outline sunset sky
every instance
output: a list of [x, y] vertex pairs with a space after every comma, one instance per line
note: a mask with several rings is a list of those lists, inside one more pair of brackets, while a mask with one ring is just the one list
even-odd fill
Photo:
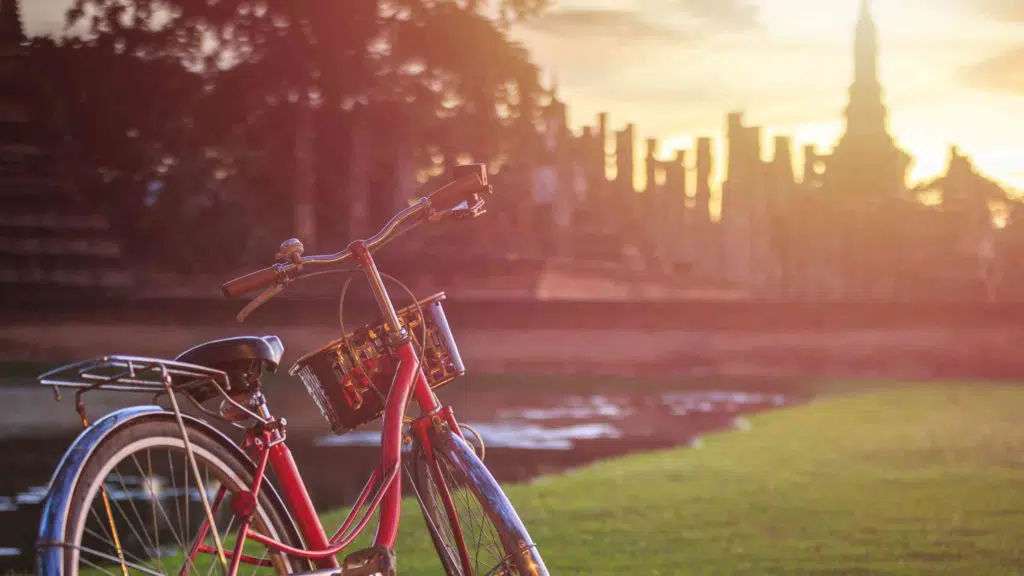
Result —
[[[641, 137], [663, 138], [665, 155], [677, 146], [692, 149], [692, 138], [699, 135], [721, 136], [727, 111], [745, 110], [748, 124], [764, 126], [766, 139], [775, 134], [792, 134], [797, 144], [814, 143], [828, 149], [838, 136], [852, 70], [852, 37], [860, 0], [557, 0], [547, 15], [515, 27], [512, 35], [524, 42], [542, 68], [557, 75], [561, 96], [569, 102], [572, 125], [595, 124], [598, 111], [609, 111], [613, 130], [634, 121]], [[890, 111], [890, 127], [899, 144], [918, 159], [911, 178], [918, 181], [943, 171], [949, 144], [956, 144], [973, 158], [982, 172], [1024, 193], [1024, 3], [1019, 0], [876, 0], [872, 5], [879, 32], [881, 77]], [[32, 0], [22, 3], [28, 33], [57, 31], [70, 0]]]

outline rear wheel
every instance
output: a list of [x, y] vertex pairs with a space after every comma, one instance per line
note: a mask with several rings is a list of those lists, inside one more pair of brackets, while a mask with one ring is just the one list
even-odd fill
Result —
[[[204, 494], [213, 511], [215, 530], [226, 553], [230, 554], [240, 522], [232, 510], [232, 496], [251, 487], [255, 466], [236, 447], [230, 447], [197, 426], [185, 424], [199, 473], [198, 483], [188, 460], [178, 423], [165, 419], [135, 421], [111, 433], [84, 464], [75, 485], [64, 533], [63, 573], [72, 576], [78, 574], [221, 574], [213, 531], [208, 529], [202, 542], [207, 548], [187, 560], [208, 520], [200, 494]], [[303, 547], [284, 505], [270, 489], [266, 479], [252, 517], [252, 528], [291, 546]], [[287, 558], [253, 541], [247, 541], [243, 553], [265, 565], [240, 564], [238, 574], [281, 574], [310, 570], [307, 562]]]
[[505, 494], [473, 450], [461, 437], [446, 429], [432, 435], [432, 458], [428, 457], [422, 446], [415, 445], [413, 478], [417, 497], [442, 565], [448, 576], [521, 575], [526, 576], [546, 576], [548, 572], [535, 545]]

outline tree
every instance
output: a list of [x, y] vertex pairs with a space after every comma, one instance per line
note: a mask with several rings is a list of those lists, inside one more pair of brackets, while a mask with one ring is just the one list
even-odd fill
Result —
[[[95, 143], [94, 165], [134, 210], [145, 197], [155, 204], [146, 213], [161, 213], [152, 221], [190, 223], [218, 213], [217, 222], [262, 220], [259, 229], [286, 229], [292, 179], [297, 108], [316, 108], [317, 139], [332, 168], [319, 183], [323, 196], [344, 188], [345, 134], [353, 108], [387, 103], [408, 120], [401, 133], [410, 135], [426, 168], [442, 153], [449, 158], [469, 152], [481, 161], [499, 157], [507, 151], [511, 124], [536, 110], [531, 101], [541, 93], [528, 54], [508, 38], [507, 24], [541, 10], [548, 0], [265, 0], [76, 0], [68, 14], [68, 26], [86, 26], [85, 37], [63, 43], [64, 65], [79, 70], [68, 75], [80, 100], [75, 116], [93, 127], [81, 126], [83, 149]], [[183, 247], [204, 237], [194, 232], [178, 244]], [[374, 126], [375, 133], [398, 128], [390, 122]], [[184, 261], [202, 248], [182, 248]]]
[[[206, 154], [212, 143], [195, 120], [195, 113], [205, 94], [200, 76], [183, 68], [177, 61], [166, 58], [142, 59], [124, 52], [111, 43], [87, 43], [71, 37], [59, 42], [49, 38], [35, 38], [27, 48], [30, 61], [40, 68], [55, 94], [60, 94], [61, 128], [73, 146], [79, 188], [92, 194], [91, 202], [107, 209], [130, 254], [146, 257], [166, 246], [180, 241], [174, 233], [196, 208], [193, 192], [214, 178], [217, 170], [216, 161]], [[153, 227], [164, 228], [165, 234], [151, 234]], [[159, 210], [146, 209], [159, 204]]]
[[[68, 14], [69, 25], [87, 24], [92, 42], [117, 45], [128, 53], [144, 57], [173, 58], [212, 81], [231, 71], [244, 70], [249, 90], [255, 99], [293, 95], [329, 106], [348, 106], [357, 101], [395, 100], [418, 104], [416, 112], [455, 116], [462, 107], [475, 113], [475, 121], [509, 107], [509, 87], [522, 79], [522, 67], [529, 67], [526, 52], [511, 42], [506, 33], [509, 22], [539, 12], [549, 0], [265, 0], [77, 0]], [[535, 86], [519, 86], [520, 92], [530, 95]]]

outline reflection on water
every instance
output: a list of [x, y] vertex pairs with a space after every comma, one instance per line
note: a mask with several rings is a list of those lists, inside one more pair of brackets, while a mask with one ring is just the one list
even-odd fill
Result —
[[[657, 417], [657, 412], [672, 417], [682, 417], [695, 414], [733, 415], [743, 411], [785, 405], [787, 397], [780, 394], [761, 394], [744, 392], [698, 391], [638, 396], [624, 395], [620, 396], [598, 395], [564, 397], [561, 404], [551, 407], [535, 407], [499, 410], [495, 419], [490, 422], [465, 422], [481, 435], [488, 448], [567, 451], [573, 449], [581, 442], [603, 439], [620, 439], [629, 433], [616, 423], [635, 416], [645, 418]], [[315, 439], [315, 445], [322, 447], [341, 447], [348, 446], [375, 447], [380, 445], [380, 433], [376, 430], [358, 430], [339, 436], [326, 436]], [[672, 423], [666, 422], [666, 427], [685, 433], [690, 429], [674, 418]]]
[[546, 408], [536, 408], [498, 411], [499, 417], [505, 419], [550, 420], [569, 418], [581, 419], [586, 418], [597, 418], [620, 419], [634, 414], [634, 410], [629, 404], [613, 402], [606, 395], [592, 395], [588, 396], [570, 396], [566, 398], [563, 405]]
[[779, 394], [762, 394], [746, 392], [725, 392], [713, 391], [711, 392], [682, 392], [662, 394], [661, 399], [663, 403], [669, 407], [672, 414], [681, 416], [694, 412], [712, 413], [710, 412], [733, 413], [754, 407], [777, 407], [785, 405], [788, 401], [786, 396]]
[[[512, 423], [483, 423], [467, 422], [466, 424], [479, 433], [488, 449], [497, 448], [528, 450], [569, 450], [573, 448], [575, 440], [606, 438], [621, 438], [621, 432], [612, 425], [603, 423], [584, 424], [562, 427], [544, 427], [537, 425], [524, 425]], [[376, 431], [357, 431], [340, 436], [330, 436], [318, 438], [315, 442], [317, 446], [380, 446], [380, 433]]]
[[[482, 436], [487, 447], [486, 465], [499, 482], [524, 482], [607, 458], [637, 451], [687, 445], [699, 448], [701, 435], [726, 427], [748, 430], [751, 424], [741, 415], [790, 403], [794, 400], [784, 395], [718, 391], [672, 391], [668, 392], [554, 396], [538, 399], [538, 405], [494, 410], [492, 418], [475, 417], [467, 423]], [[31, 553], [46, 482], [72, 438], [18, 439], [7, 451], [16, 450], [22, 457], [0, 482], [0, 571], [32, 569]], [[290, 445], [314, 503], [321, 510], [348, 504], [358, 496], [369, 473], [378, 465], [380, 432], [376, 430], [357, 430], [341, 436], [303, 437], [297, 433], [289, 433]], [[110, 486], [114, 499], [149, 499], [147, 482], [151, 482], [159, 498], [183, 495], [184, 489], [168, 485], [160, 475], [149, 479], [125, 476], [125, 488]], [[190, 500], [199, 501], [199, 491], [193, 487], [189, 492]]]
[[25, 491], [18, 494], [15, 498], [16, 505], [24, 506], [25, 505], [33, 505], [41, 503], [46, 495], [46, 486], [32, 486]]

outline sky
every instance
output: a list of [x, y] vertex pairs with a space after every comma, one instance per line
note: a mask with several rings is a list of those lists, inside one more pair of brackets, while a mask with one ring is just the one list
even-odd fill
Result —
[[[842, 114], [852, 73], [852, 40], [860, 0], [556, 0], [545, 15], [514, 26], [510, 33], [530, 50], [536, 62], [557, 80], [560, 97], [569, 104], [572, 126], [595, 124], [598, 111], [609, 112], [610, 129], [620, 129], [628, 122], [636, 123], [639, 139], [653, 137], [662, 140], [662, 156], [668, 158], [677, 147], [692, 150], [695, 136], [722, 137], [727, 112], [744, 111], [747, 124], [764, 127], [765, 153], [770, 158], [772, 135], [791, 135], [796, 163], [802, 162], [801, 145], [812, 143], [827, 152], [842, 132]], [[880, 73], [890, 114], [890, 130], [899, 144], [916, 158], [910, 180], [920, 181], [943, 173], [951, 143], [970, 156], [982, 173], [1024, 194], [1024, 3], [1019, 0], [875, 0], [872, 5], [880, 42]], [[23, 17], [29, 34], [58, 31], [70, 0], [23, 0]]]
[[[810, 142], [827, 152], [843, 130], [842, 117], [852, 76], [852, 41], [860, 0], [560, 0], [546, 15], [516, 27], [513, 35], [531, 49], [537, 63], [555, 74], [562, 97], [570, 104], [572, 125], [595, 124], [598, 111], [608, 111], [613, 129], [634, 121], [641, 138], [662, 138], [664, 154], [676, 147], [691, 148], [695, 136], [722, 136], [727, 112], [744, 111], [747, 124], [765, 127], [765, 155], [772, 155], [769, 139], [775, 134], [793, 136], [797, 162], [803, 161], [798, 146]], [[943, 173], [951, 143], [973, 157], [979, 171], [1024, 193], [1024, 2], [1011, 0], [877, 0], [870, 5], [879, 31], [881, 77], [890, 114], [890, 130], [900, 145], [917, 158], [910, 180], [918, 181]]]

